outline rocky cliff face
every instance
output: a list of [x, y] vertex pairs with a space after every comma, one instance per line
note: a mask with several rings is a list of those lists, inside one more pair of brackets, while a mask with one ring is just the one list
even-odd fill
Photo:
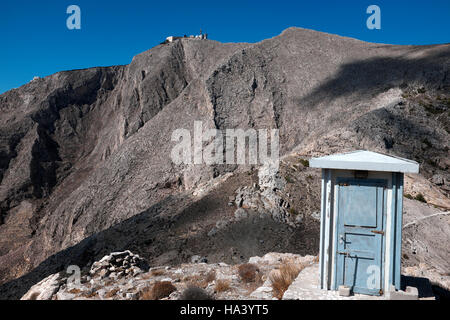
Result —
[[[130, 65], [61, 72], [0, 95], [0, 282], [5, 283], [0, 294], [2, 298], [20, 297], [36, 282], [70, 264], [88, 265], [105, 254], [114, 251], [133, 250], [155, 265], [182, 263], [195, 254], [230, 263], [244, 261], [250, 257], [272, 251], [289, 251], [302, 254], [315, 254], [318, 249], [318, 222], [315, 215], [319, 209], [319, 172], [308, 168], [302, 159], [314, 155], [358, 149], [368, 149], [410, 158], [421, 162], [421, 176], [411, 178], [406, 190], [412, 197], [421, 194], [438, 209], [449, 207], [449, 164], [450, 46], [397, 46], [373, 44], [302, 29], [290, 28], [277, 37], [254, 44], [224, 44], [208, 40], [183, 39], [156, 47], [135, 57]], [[182, 128], [193, 131], [195, 121], [202, 121], [205, 128], [228, 129], [279, 128], [281, 152], [284, 158], [279, 175], [285, 182], [281, 190], [269, 195], [259, 188], [260, 177], [256, 166], [216, 165], [176, 165], [171, 161], [172, 131]], [[234, 200], [245, 195], [248, 202], [270, 199], [270, 204], [243, 206]]]

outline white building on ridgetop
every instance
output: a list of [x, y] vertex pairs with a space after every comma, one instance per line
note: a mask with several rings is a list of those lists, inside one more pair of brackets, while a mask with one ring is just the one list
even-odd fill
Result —
[[208, 35], [206, 34], [202, 34], [202, 33], [199, 35], [194, 35], [186, 36], [186, 35], [182, 37], [176, 36], [170, 36], [166, 38], [166, 42], [171, 43], [178, 39], [185, 38], [195, 39], [204, 40], [208, 39]]

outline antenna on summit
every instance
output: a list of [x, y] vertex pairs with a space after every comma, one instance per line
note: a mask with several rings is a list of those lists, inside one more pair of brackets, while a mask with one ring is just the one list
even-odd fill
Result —
[[208, 39], [208, 35], [207, 33], [203, 34], [203, 30], [201, 28], [200, 31], [199, 38], [202, 39]]

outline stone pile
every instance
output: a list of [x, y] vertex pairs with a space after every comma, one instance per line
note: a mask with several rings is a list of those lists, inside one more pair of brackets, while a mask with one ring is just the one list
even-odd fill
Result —
[[149, 267], [148, 263], [138, 255], [131, 252], [129, 250], [122, 252], [115, 252], [103, 257], [100, 261], [94, 262], [90, 270], [90, 274], [92, 278], [98, 277], [103, 278], [108, 277], [113, 279], [118, 278], [130, 276], [134, 276], [148, 271]]

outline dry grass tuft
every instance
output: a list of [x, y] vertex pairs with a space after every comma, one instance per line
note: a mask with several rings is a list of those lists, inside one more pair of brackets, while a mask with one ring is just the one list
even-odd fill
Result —
[[216, 280], [216, 271], [214, 269], [210, 270], [206, 275], [205, 280], [208, 284], [209, 283], [213, 281]]
[[106, 281], [105, 279], [104, 286], [108, 287], [106, 286], [112, 286], [115, 282], [115, 281], [111, 279], [107, 279]]
[[161, 276], [165, 274], [166, 274], [166, 270], [164, 268], [160, 268], [158, 269], [154, 269], [149, 271], [145, 273], [140, 275], [140, 278], [144, 280], [148, 280], [153, 277]]
[[94, 292], [88, 293], [83, 294], [84, 297], [87, 298], [93, 298], [98, 297], [98, 293], [96, 291], [92, 291]]
[[259, 273], [259, 269], [255, 264], [245, 263], [247, 264], [243, 264], [238, 267], [238, 272], [241, 279], [243, 281], [247, 283], [251, 282], [255, 282], [257, 280], [257, 276]]
[[159, 281], [154, 283], [152, 287], [147, 287], [141, 290], [139, 294], [139, 299], [142, 300], [159, 300], [167, 297], [173, 292], [177, 290], [175, 286], [169, 281]]
[[218, 279], [216, 282], [215, 287], [215, 292], [222, 292], [226, 291], [230, 289], [230, 281], [222, 279]]
[[81, 290], [77, 288], [74, 288], [68, 291], [68, 292], [72, 294], [78, 294], [82, 291]]
[[106, 293], [105, 296], [107, 298], [111, 298], [115, 296], [119, 290], [117, 287], [116, 289], [114, 289]]
[[211, 270], [207, 273], [194, 274], [186, 276], [181, 280], [186, 283], [188, 287], [193, 287], [206, 288], [210, 282], [214, 281], [216, 278], [216, 272], [215, 270]]
[[157, 269], [153, 270], [150, 272], [151, 276], [156, 276], [154, 277], [164, 275], [166, 271], [163, 269]]
[[285, 292], [295, 279], [305, 266], [291, 263], [281, 265], [279, 269], [274, 271], [270, 273], [269, 278], [271, 282], [273, 291], [273, 296], [281, 300]]
[[195, 275], [190, 275], [183, 278], [183, 282], [184, 282], [189, 286], [195, 287], [206, 288], [208, 284], [205, 279], [204, 276], [205, 275], [193, 274]]
[[250, 294], [262, 285], [263, 285], [264, 281], [264, 277], [261, 273], [257, 273], [255, 277], [255, 278], [254, 282], [247, 283], [246, 290], [247, 288], [247, 292], [248, 296]]

